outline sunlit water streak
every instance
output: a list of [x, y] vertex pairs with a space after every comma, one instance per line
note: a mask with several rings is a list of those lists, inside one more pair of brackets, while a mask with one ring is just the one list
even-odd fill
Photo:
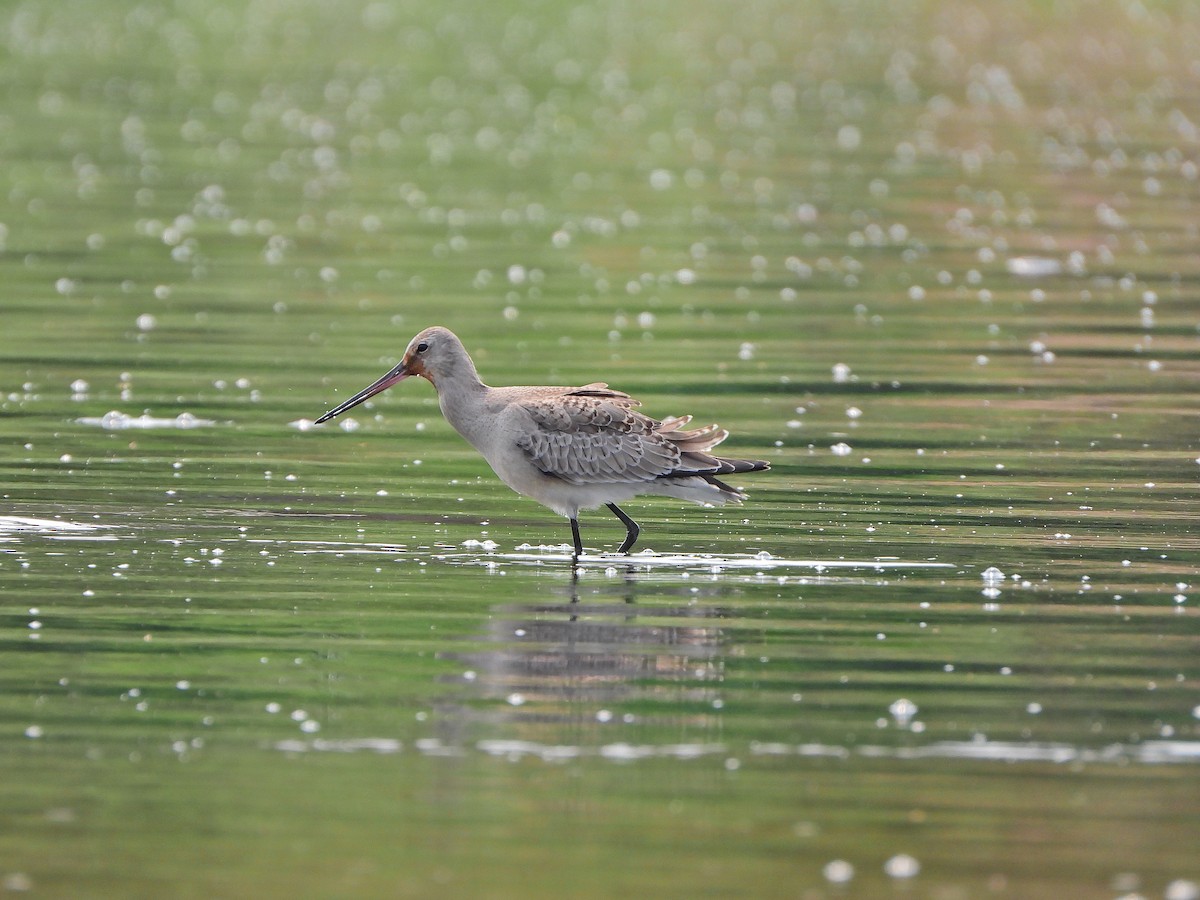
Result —
[[531, 553], [494, 551], [468, 552], [408, 551], [402, 544], [304, 541], [249, 541], [263, 543], [300, 554], [367, 555], [403, 555], [410, 559], [434, 560], [455, 565], [494, 567], [507, 563], [523, 566], [548, 566], [569, 570], [573, 565], [582, 570], [594, 570], [600, 567], [608, 574], [617, 574], [626, 569], [649, 573], [659, 569], [701, 571], [708, 574], [752, 571], [759, 572], [780, 569], [810, 569], [818, 573], [834, 570], [853, 572], [868, 570], [879, 573], [937, 569], [955, 570], [959, 567], [951, 563], [924, 561], [904, 561], [893, 557], [864, 560], [830, 559], [790, 559], [763, 553], [741, 555], [640, 553], [631, 555], [603, 554], [585, 554], [577, 558], [561, 548], [546, 548], [545, 552]]
[[200, 418], [190, 413], [184, 412], [174, 417], [156, 417], [146, 413], [136, 416], [116, 411], [111, 411], [100, 417], [82, 417], [75, 420], [80, 425], [97, 426], [109, 431], [168, 429], [190, 429], [214, 426], [218, 424], [215, 420]]
[[48, 535], [75, 534], [93, 532], [104, 529], [106, 526], [94, 524], [51, 519], [45, 519], [17, 516], [0, 516], [0, 534], [29, 534]]
[[[628, 555], [604, 554], [585, 554], [578, 558], [578, 564], [584, 567], [604, 566], [613, 568], [630, 567], [639, 571], [651, 572], [658, 568], [705, 571], [716, 575], [725, 571], [766, 571], [778, 569], [811, 569], [817, 572], [836, 570], [908, 571], [926, 569], [957, 569], [953, 563], [929, 561], [906, 561], [893, 557], [857, 560], [849, 559], [793, 559], [775, 556], [764, 550], [754, 554], [719, 555], [706, 553], [691, 554], [644, 551]], [[576, 560], [566, 547], [545, 547], [539, 552], [495, 552], [484, 555], [467, 553], [444, 556], [449, 560], [469, 563], [492, 560], [534, 565], [545, 564], [570, 564]]]
[[[411, 751], [434, 756], [462, 755], [470, 751], [515, 761], [527, 757], [553, 763], [589, 757], [624, 763], [655, 758], [692, 759], [707, 756], [747, 755], [751, 757], [798, 757], [844, 759], [854, 756], [876, 759], [915, 760], [964, 760], [1005, 763], [1200, 765], [1200, 742], [1155, 740], [1137, 744], [1112, 744], [1099, 749], [1054, 743], [991, 741], [937, 741], [921, 746], [795, 744], [750, 742], [742, 748], [722, 743], [647, 745], [613, 743], [596, 746], [545, 744], [523, 740], [484, 739], [470, 746], [447, 745], [437, 738], [413, 740]], [[287, 739], [272, 745], [275, 750], [290, 753], [342, 753], [365, 752], [392, 754], [405, 752], [404, 742], [387, 738], [353, 738], [342, 740], [312, 739]]]
[[118, 535], [107, 532], [108, 526], [96, 524], [50, 519], [15, 516], [0, 516], [0, 542], [9, 543], [17, 542], [24, 538], [35, 537], [59, 541], [118, 541]]

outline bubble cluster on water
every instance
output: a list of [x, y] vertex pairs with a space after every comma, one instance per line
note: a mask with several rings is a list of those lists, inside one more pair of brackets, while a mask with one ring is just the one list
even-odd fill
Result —
[[916, 859], [906, 854], [898, 854], [889, 858], [884, 864], [884, 873], [894, 879], [909, 879], [917, 876], [920, 871], [920, 865]]
[[888, 710], [894, 720], [897, 727], [903, 728], [907, 728], [914, 718], [918, 710], [917, 705], [911, 701], [905, 698], [899, 698], [890, 704]]
[[855, 872], [854, 866], [844, 860], [839, 859], [831, 861], [824, 866], [822, 870], [823, 877], [828, 881], [835, 884], [842, 884], [847, 883], [853, 879]]

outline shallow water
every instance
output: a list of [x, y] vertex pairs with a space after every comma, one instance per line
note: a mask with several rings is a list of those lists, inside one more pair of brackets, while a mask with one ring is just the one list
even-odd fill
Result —
[[[6, 12], [5, 109], [0, 115], [0, 268], [6, 286], [0, 316], [0, 759], [0, 890], [56, 896], [581, 895], [1197, 897], [1200, 739], [1195, 586], [1200, 576], [1200, 335], [1197, 96], [1200, 25], [1190, 8], [1006, 5], [1004, 17], [967, 5], [778, 4], [476, 8], [466, 5], [106, 6], [26, 2]], [[655, 499], [628, 504], [644, 535], [632, 557], [612, 556], [624, 529], [603, 509], [582, 519], [586, 558], [570, 566], [567, 522], [507, 490], [441, 419], [430, 386], [410, 380], [328, 427], [310, 421], [391, 367], [414, 331], [436, 321], [455, 328], [492, 384], [609, 382], [640, 397], [650, 415], [689, 414], [730, 427], [729, 453], [770, 459], [772, 471], [745, 477], [746, 505], [708, 510]]]

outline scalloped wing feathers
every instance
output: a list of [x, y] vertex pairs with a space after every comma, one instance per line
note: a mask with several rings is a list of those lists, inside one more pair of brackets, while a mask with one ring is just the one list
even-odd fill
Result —
[[739, 492], [715, 481], [711, 476], [766, 468], [765, 462], [723, 459], [707, 453], [729, 435], [715, 424], [687, 430], [691, 417], [668, 417], [660, 422], [633, 409], [640, 403], [625, 393], [609, 389], [605, 383], [593, 383], [580, 388], [548, 389], [519, 403], [534, 425], [517, 439], [517, 445], [541, 472], [574, 484], [593, 484], [599, 482], [650, 482], [658, 479], [701, 476], [734, 495]]

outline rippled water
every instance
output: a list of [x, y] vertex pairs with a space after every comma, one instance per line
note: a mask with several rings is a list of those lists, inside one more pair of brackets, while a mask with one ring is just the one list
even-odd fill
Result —
[[[1190, 7], [922, 4], [584, 5], [54, 4], [28, 1], [4, 12], [0, 342], [0, 760], [0, 890], [56, 896], [637, 896], [1200, 897], [1196, 587], [1200, 574], [1200, 335], [1197, 94], [1200, 23]], [[642, 398], [649, 415], [692, 414], [731, 428], [730, 454], [770, 459], [772, 471], [745, 476], [746, 505], [712, 510], [653, 499], [628, 504], [644, 535], [631, 558], [612, 556], [624, 529], [603, 510], [581, 520], [588, 555], [573, 569], [567, 522], [507, 490], [442, 420], [428, 384], [406, 382], [330, 427], [310, 422], [393, 365], [412, 333], [437, 321], [458, 331], [491, 384], [609, 382]]]

